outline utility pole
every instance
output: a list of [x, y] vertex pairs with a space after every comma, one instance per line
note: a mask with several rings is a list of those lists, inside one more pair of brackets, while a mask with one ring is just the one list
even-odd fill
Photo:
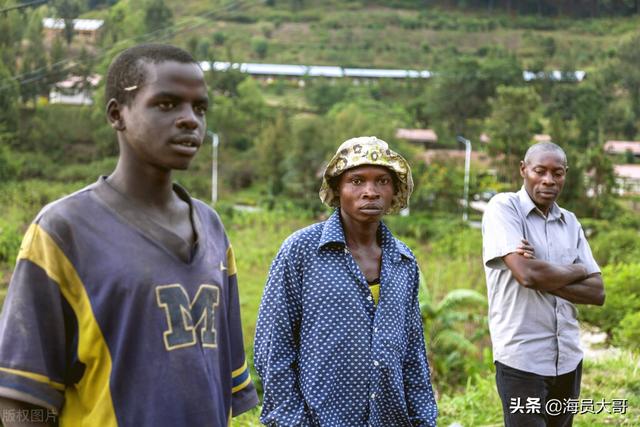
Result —
[[456, 138], [458, 142], [465, 144], [465, 169], [464, 184], [463, 213], [462, 218], [465, 223], [468, 219], [468, 211], [469, 201], [468, 197], [469, 187], [470, 160], [471, 156], [471, 141], [465, 138], [461, 135], [458, 135]]
[[218, 134], [208, 130], [207, 135], [211, 136], [212, 140], [212, 179], [211, 198], [211, 202], [213, 206], [217, 201], [217, 195], [218, 167], [218, 152], [219, 138]]

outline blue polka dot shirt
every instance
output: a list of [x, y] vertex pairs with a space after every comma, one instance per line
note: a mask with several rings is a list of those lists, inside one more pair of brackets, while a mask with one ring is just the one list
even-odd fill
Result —
[[380, 299], [376, 309], [365, 277], [347, 248], [339, 214], [337, 210], [328, 220], [297, 231], [284, 242], [272, 264], [261, 303], [257, 322], [254, 355], [255, 367], [262, 380], [264, 392], [261, 421], [268, 426], [389, 426], [436, 426], [437, 409], [431, 384], [417, 296], [419, 279], [417, 263], [411, 251], [381, 223], [379, 230], [382, 250]]

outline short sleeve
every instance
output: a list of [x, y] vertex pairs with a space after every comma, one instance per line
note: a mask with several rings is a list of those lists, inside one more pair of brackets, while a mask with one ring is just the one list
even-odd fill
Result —
[[483, 251], [483, 261], [486, 266], [490, 268], [503, 270], [507, 268], [502, 258], [510, 253], [514, 252], [521, 243], [524, 237], [524, 225], [515, 205], [507, 198], [497, 194], [488, 204], [482, 219]]
[[249, 366], [246, 359], [243, 341], [243, 337], [240, 312], [240, 305], [238, 291], [237, 273], [234, 253], [231, 245], [229, 245], [227, 251], [227, 260], [229, 291], [229, 306], [228, 317], [231, 346], [232, 380], [232, 415], [236, 416], [256, 406], [259, 402], [256, 390], [251, 378], [250, 373]]
[[601, 271], [599, 266], [594, 258], [588, 242], [581, 226], [580, 227], [578, 236], [577, 253], [577, 257], [576, 262], [584, 265], [587, 270], [588, 274], [600, 273]]
[[77, 326], [73, 312], [60, 291], [59, 285], [41, 266], [29, 259], [25, 252], [31, 242], [26, 236], [10, 283], [0, 319], [0, 396], [52, 409], [59, 410], [63, 403], [66, 384], [75, 381], [70, 367], [75, 353], [72, 346]]

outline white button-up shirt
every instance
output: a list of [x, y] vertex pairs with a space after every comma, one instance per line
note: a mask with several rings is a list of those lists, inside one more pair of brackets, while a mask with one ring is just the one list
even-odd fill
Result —
[[579, 344], [579, 328], [577, 320], [577, 309], [573, 303], [547, 292], [527, 288], [519, 284], [504, 262], [503, 257], [514, 252], [524, 237], [534, 247], [536, 258], [552, 263], [564, 265], [579, 263], [585, 265], [589, 274], [600, 272], [580, 224], [574, 214], [560, 207], [554, 203], [546, 217], [535, 205], [523, 187], [518, 193], [501, 193], [491, 199], [484, 214], [482, 223], [483, 241], [483, 254], [489, 302], [489, 324], [493, 348], [494, 359], [513, 368], [546, 376], [557, 376], [573, 371], [582, 359], [583, 353]]

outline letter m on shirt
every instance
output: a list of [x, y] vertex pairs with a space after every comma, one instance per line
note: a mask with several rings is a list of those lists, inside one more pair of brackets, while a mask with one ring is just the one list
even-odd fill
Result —
[[195, 345], [197, 341], [196, 335], [199, 331], [202, 347], [217, 348], [215, 321], [215, 310], [219, 303], [219, 290], [217, 286], [204, 284], [199, 287], [195, 297], [191, 301], [183, 286], [179, 284], [156, 286], [157, 303], [165, 312], [169, 329], [164, 332], [164, 341], [167, 351]]

